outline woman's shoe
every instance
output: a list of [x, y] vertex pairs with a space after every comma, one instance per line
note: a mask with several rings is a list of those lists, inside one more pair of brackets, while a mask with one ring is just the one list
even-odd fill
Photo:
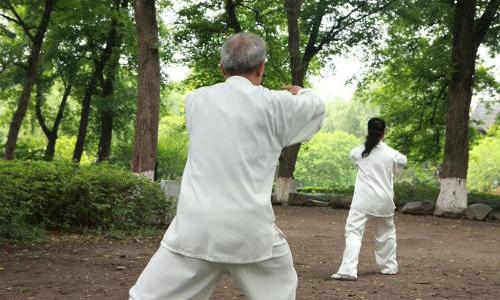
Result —
[[358, 278], [353, 276], [341, 274], [336, 273], [331, 276], [332, 279], [343, 281], [356, 281], [357, 279]]

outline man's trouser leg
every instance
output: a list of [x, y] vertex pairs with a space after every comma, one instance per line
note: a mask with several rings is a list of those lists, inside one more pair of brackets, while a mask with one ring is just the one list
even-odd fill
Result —
[[130, 300], [202, 300], [209, 299], [220, 276], [225, 271], [223, 265], [199, 259], [192, 258], [175, 253], [161, 246], [151, 259], [134, 286], [129, 290]]
[[375, 260], [380, 272], [384, 274], [397, 274], [398, 270], [398, 265], [396, 259], [396, 250], [397, 246], [396, 237], [396, 232], [393, 217], [386, 217], [382, 218], [376, 218], [377, 224], [375, 235]]
[[273, 258], [260, 262], [245, 264], [232, 264], [214, 263], [177, 254], [161, 246], [152, 258], [134, 286], [130, 289], [130, 300], [202, 300], [209, 299], [219, 278], [223, 272], [228, 271], [235, 279], [248, 300], [294, 300], [297, 284], [297, 275], [293, 266], [293, 259], [288, 244], [284, 243], [273, 248]]
[[238, 283], [247, 300], [294, 300], [298, 281], [296, 272], [293, 266], [293, 261], [290, 249], [287, 243], [274, 247], [273, 252], [280, 252], [281, 255], [264, 261], [247, 264], [226, 264], [227, 269], [233, 277]]
[[357, 278], [357, 271], [358, 259], [360, 251], [363, 235], [365, 230], [366, 224], [370, 216], [358, 211], [354, 210], [350, 210], [346, 223], [345, 230], [346, 242], [346, 246], [344, 251], [342, 263], [337, 273], [337, 274], [344, 275], [352, 276]]

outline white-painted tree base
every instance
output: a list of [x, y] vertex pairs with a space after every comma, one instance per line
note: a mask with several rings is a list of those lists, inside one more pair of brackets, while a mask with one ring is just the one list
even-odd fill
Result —
[[289, 204], [290, 200], [290, 193], [292, 193], [296, 191], [295, 183], [293, 178], [282, 177], [278, 177], [276, 183], [275, 187], [276, 201], [281, 204], [285, 206]]
[[149, 171], [145, 171], [136, 173], [133, 174], [137, 174], [136, 175], [145, 177], [151, 180], [152, 182], [154, 179], [154, 170], [147, 170]]
[[450, 216], [461, 215], [467, 207], [467, 194], [466, 179], [462, 178], [441, 178], [440, 181], [440, 192], [436, 204], [434, 215], [439, 216]]

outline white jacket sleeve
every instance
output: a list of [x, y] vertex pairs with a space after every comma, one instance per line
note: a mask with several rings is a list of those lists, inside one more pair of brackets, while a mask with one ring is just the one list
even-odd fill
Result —
[[397, 151], [396, 151], [394, 159], [394, 172], [397, 173], [401, 171], [407, 164], [407, 157], [399, 152]]
[[280, 133], [283, 147], [299, 143], [309, 139], [321, 128], [325, 112], [325, 105], [322, 99], [310, 90], [302, 89], [297, 96], [285, 91], [275, 92], [277, 107], [277, 114], [280, 125]]
[[362, 151], [360, 147], [357, 147], [352, 149], [349, 155], [349, 157], [352, 163], [356, 168], [357, 166], [357, 164], [360, 159], [361, 159], [361, 155]]

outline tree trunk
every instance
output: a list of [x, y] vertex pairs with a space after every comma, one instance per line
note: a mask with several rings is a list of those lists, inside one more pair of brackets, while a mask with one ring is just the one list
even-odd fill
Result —
[[109, 110], [105, 110], [101, 112], [101, 129], [99, 145], [98, 156], [97, 162], [101, 162], [109, 160], [111, 152], [112, 135], [113, 121], [113, 112]]
[[62, 100], [59, 106], [58, 112], [54, 121], [52, 129], [49, 135], [47, 135], [48, 142], [44, 156], [44, 159], [48, 161], [52, 161], [55, 153], [55, 148], [58, 136], [58, 130], [63, 117], [64, 112], [67, 100], [71, 92], [72, 87], [70, 84], [65, 87], [65, 89]]
[[455, 16], [453, 33], [452, 62], [453, 71], [448, 91], [448, 105], [443, 167], [440, 180], [441, 184], [440, 191], [437, 201], [435, 215], [448, 215], [461, 214], [467, 206], [467, 194], [466, 181], [468, 165], [468, 157], [469, 149], [468, 144], [469, 114], [472, 92], [473, 79], [475, 67], [476, 49], [474, 45], [474, 27], [475, 1], [462, 0], [457, 2], [455, 9]]
[[[119, 69], [119, 59], [121, 54], [122, 38], [122, 26], [119, 24], [116, 38], [115, 49], [113, 49], [111, 57], [105, 72], [105, 78], [102, 78], [103, 86], [102, 97], [105, 102], [102, 106], [100, 114], [101, 116], [101, 128], [97, 162], [101, 162], [109, 160], [111, 153], [112, 137], [113, 129], [114, 107], [113, 101], [114, 87], [117, 73]], [[116, 0], [115, 4], [118, 14], [121, 9], [126, 9], [129, 0], [122, 0], [121, 6], [118, 0]]]
[[468, 167], [469, 143], [468, 137], [469, 125], [469, 114], [475, 70], [475, 62], [479, 45], [483, 42], [490, 27], [497, 18], [500, 0], [489, 0], [481, 17], [475, 22], [476, 0], [459, 0], [455, 6], [455, 16], [453, 32], [452, 59], [452, 75], [448, 92], [448, 105], [445, 144], [442, 173], [440, 175], [440, 192], [436, 204], [435, 215], [442, 216], [462, 214], [467, 206], [467, 191], [466, 182]]
[[233, 29], [234, 33], [238, 33], [242, 31], [242, 29], [237, 17], [235, 9], [235, 5], [233, 1], [234, 0], [225, 0], [225, 8], [227, 16], [227, 23], [228, 27]]
[[98, 80], [102, 75], [105, 66], [111, 55], [116, 42], [117, 30], [117, 23], [116, 19], [113, 19], [110, 31], [107, 38], [106, 46], [99, 60], [96, 64], [94, 71], [90, 79], [84, 94], [82, 102], [82, 108], [78, 133], [73, 156], [73, 162], [79, 163], [84, 150], [85, 141], [87, 132], [90, 114], [92, 96], [95, 92]]
[[17, 108], [10, 124], [7, 140], [5, 147], [4, 159], [9, 160], [15, 159], [14, 157], [17, 140], [22, 123], [26, 114], [33, 87], [37, 79], [40, 54], [45, 34], [47, 30], [51, 14], [53, 10], [53, 5], [55, 0], [46, 0], [44, 11], [41, 22], [33, 39], [33, 43], [28, 60], [28, 67], [22, 91]]
[[137, 108], [135, 130], [134, 152], [132, 163], [132, 171], [144, 175], [153, 181], [157, 152], [157, 148], [159, 113], [160, 77], [158, 30], [156, 17], [155, 0], [136, 0], [134, 5], [138, 42], [138, 58], [139, 62]]
[[64, 110], [71, 90], [71, 85], [66, 86], [64, 92], [63, 97], [59, 106], [58, 111], [53, 124], [52, 129], [49, 129], [46, 122], [42, 112], [43, 92], [38, 83], [37, 88], [35, 111], [36, 117], [40, 126], [46, 137], [48, 141], [45, 152], [44, 157], [45, 160], [49, 161], [53, 160], [54, 155], [55, 151], [55, 147], [58, 136], [58, 130], [63, 117]]
[[[285, 0], [285, 7], [287, 12], [288, 30], [288, 46], [290, 58], [290, 64], [292, 76], [292, 84], [294, 85], [303, 86], [304, 82], [306, 68], [304, 68], [300, 53], [299, 26], [298, 21], [303, 0]], [[278, 169], [278, 177], [275, 188], [276, 192], [276, 200], [284, 205], [288, 205], [289, 201], [289, 194], [295, 191], [295, 184], [293, 179], [293, 175], [297, 159], [301, 144], [297, 144], [284, 148], [280, 157]]]

